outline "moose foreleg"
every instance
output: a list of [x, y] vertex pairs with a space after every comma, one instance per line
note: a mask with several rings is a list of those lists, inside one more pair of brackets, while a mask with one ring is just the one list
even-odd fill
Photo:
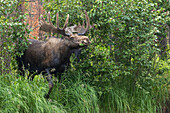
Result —
[[49, 70], [49, 68], [47, 69], [45, 69], [48, 75], [46, 78], [48, 82], [49, 87], [49, 91], [48, 92], [45, 96], [45, 98], [47, 98], [48, 99], [53, 87], [52, 75], [51, 74]]

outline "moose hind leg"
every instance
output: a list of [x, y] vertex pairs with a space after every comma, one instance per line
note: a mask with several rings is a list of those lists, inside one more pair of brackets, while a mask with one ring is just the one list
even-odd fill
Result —
[[47, 98], [48, 99], [53, 87], [52, 75], [51, 74], [49, 71], [49, 69], [45, 69], [48, 75], [46, 78], [48, 82], [49, 87], [49, 91], [48, 92], [45, 96], [45, 98]]

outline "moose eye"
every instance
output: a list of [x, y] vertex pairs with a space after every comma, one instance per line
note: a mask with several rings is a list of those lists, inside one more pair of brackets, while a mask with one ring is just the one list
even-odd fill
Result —
[[87, 43], [87, 40], [83, 40], [82, 43]]

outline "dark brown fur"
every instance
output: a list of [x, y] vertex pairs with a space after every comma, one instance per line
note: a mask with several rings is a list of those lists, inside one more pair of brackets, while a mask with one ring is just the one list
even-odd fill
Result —
[[[60, 70], [64, 67], [65, 69], [65, 66], [68, 62], [70, 58], [72, 51], [72, 50], [81, 48], [82, 47], [86, 46], [91, 43], [90, 42], [88, 38], [89, 37], [84, 36], [72, 35], [73, 36], [64, 39], [54, 38], [55, 37], [50, 38], [47, 42], [30, 39], [29, 40], [30, 43], [24, 54], [21, 58], [18, 58], [19, 65], [19, 69], [24, 75], [23, 64], [26, 70], [27, 69], [31, 72], [29, 73], [33, 73], [37, 72], [37, 74], [41, 73], [42, 72], [46, 72], [48, 75], [47, 79], [49, 83], [49, 91], [46, 97], [48, 98], [50, 93], [53, 86], [52, 80], [51, 77], [52, 76], [50, 72], [51, 69], [55, 68], [56, 72]], [[81, 45], [82, 44], [84, 45]]]

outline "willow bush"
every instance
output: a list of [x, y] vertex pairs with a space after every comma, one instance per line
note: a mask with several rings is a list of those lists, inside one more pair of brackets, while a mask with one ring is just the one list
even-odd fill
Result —
[[10, 71], [12, 67], [10, 66], [15, 66], [10, 64], [13, 63], [14, 63], [14, 59], [16, 56], [17, 55], [21, 54], [27, 45], [26, 41], [25, 41], [30, 31], [31, 30], [27, 29], [27, 25], [24, 24], [24, 21], [26, 16], [25, 15], [21, 15], [21, 11], [18, 8], [21, 2], [20, 2], [17, 0], [12, 1], [10, 0], [9, 1], [5, 0], [6, 1], [0, 1], [0, 7], [1, 5], [0, 12], [0, 34], [1, 32], [0, 41], [0, 50], [1, 48], [0, 55], [0, 59], [1, 74], [8, 72]]
[[[1, 47], [1, 60], [0, 95], [0, 112], [59, 112], [80, 113], [78, 112], [93, 113], [102, 112], [106, 113], [125, 112], [149, 112], [153, 113], [158, 112], [163, 112], [163, 108], [167, 108], [166, 103], [169, 97], [168, 86], [168, 79], [170, 67], [169, 55], [170, 53], [168, 49], [162, 50], [160, 40], [161, 42], [160, 36], [164, 37], [167, 36], [166, 31], [169, 21], [168, 14], [169, 16], [169, 2], [166, 0], [159, 1], [155, 0], [146, 1], [142, 0], [114, 0], [92, 0], [88, 1], [82, 0], [63, 1], [63, 0], [52, 1], [45, 0], [43, 5], [46, 12], [50, 11], [52, 16], [52, 21], [55, 26], [56, 12], [59, 12], [60, 26], [64, 25], [65, 19], [67, 14], [70, 14], [69, 26], [76, 24], [81, 23], [85, 20], [84, 10], [86, 10], [90, 18], [90, 22], [94, 27], [89, 30], [88, 36], [93, 43], [83, 50], [78, 63], [74, 55], [71, 58], [71, 65], [67, 71], [62, 76], [62, 82], [53, 84], [55, 85], [49, 100], [45, 100], [43, 96], [48, 89], [47, 82], [42, 75], [37, 75], [33, 81], [30, 81], [22, 77], [18, 77], [18, 73], [15, 73], [15, 61], [13, 60], [17, 54], [21, 54], [27, 45], [25, 40], [29, 31], [23, 23], [25, 16], [22, 16], [15, 13], [16, 17], [10, 18], [10, 16], [14, 12], [10, 9], [19, 7], [20, 2], [7, 0], [9, 1], [0, 2], [1, 9], [0, 10], [0, 27], [1, 37], [0, 41]], [[11, 59], [8, 64], [11, 62], [12, 70], [13, 73], [7, 74], [1, 69], [6, 69], [6, 59], [9, 55]], [[165, 51], [167, 55], [164, 55], [164, 58], [160, 57], [161, 51]], [[17, 48], [19, 52], [15, 53]]]

